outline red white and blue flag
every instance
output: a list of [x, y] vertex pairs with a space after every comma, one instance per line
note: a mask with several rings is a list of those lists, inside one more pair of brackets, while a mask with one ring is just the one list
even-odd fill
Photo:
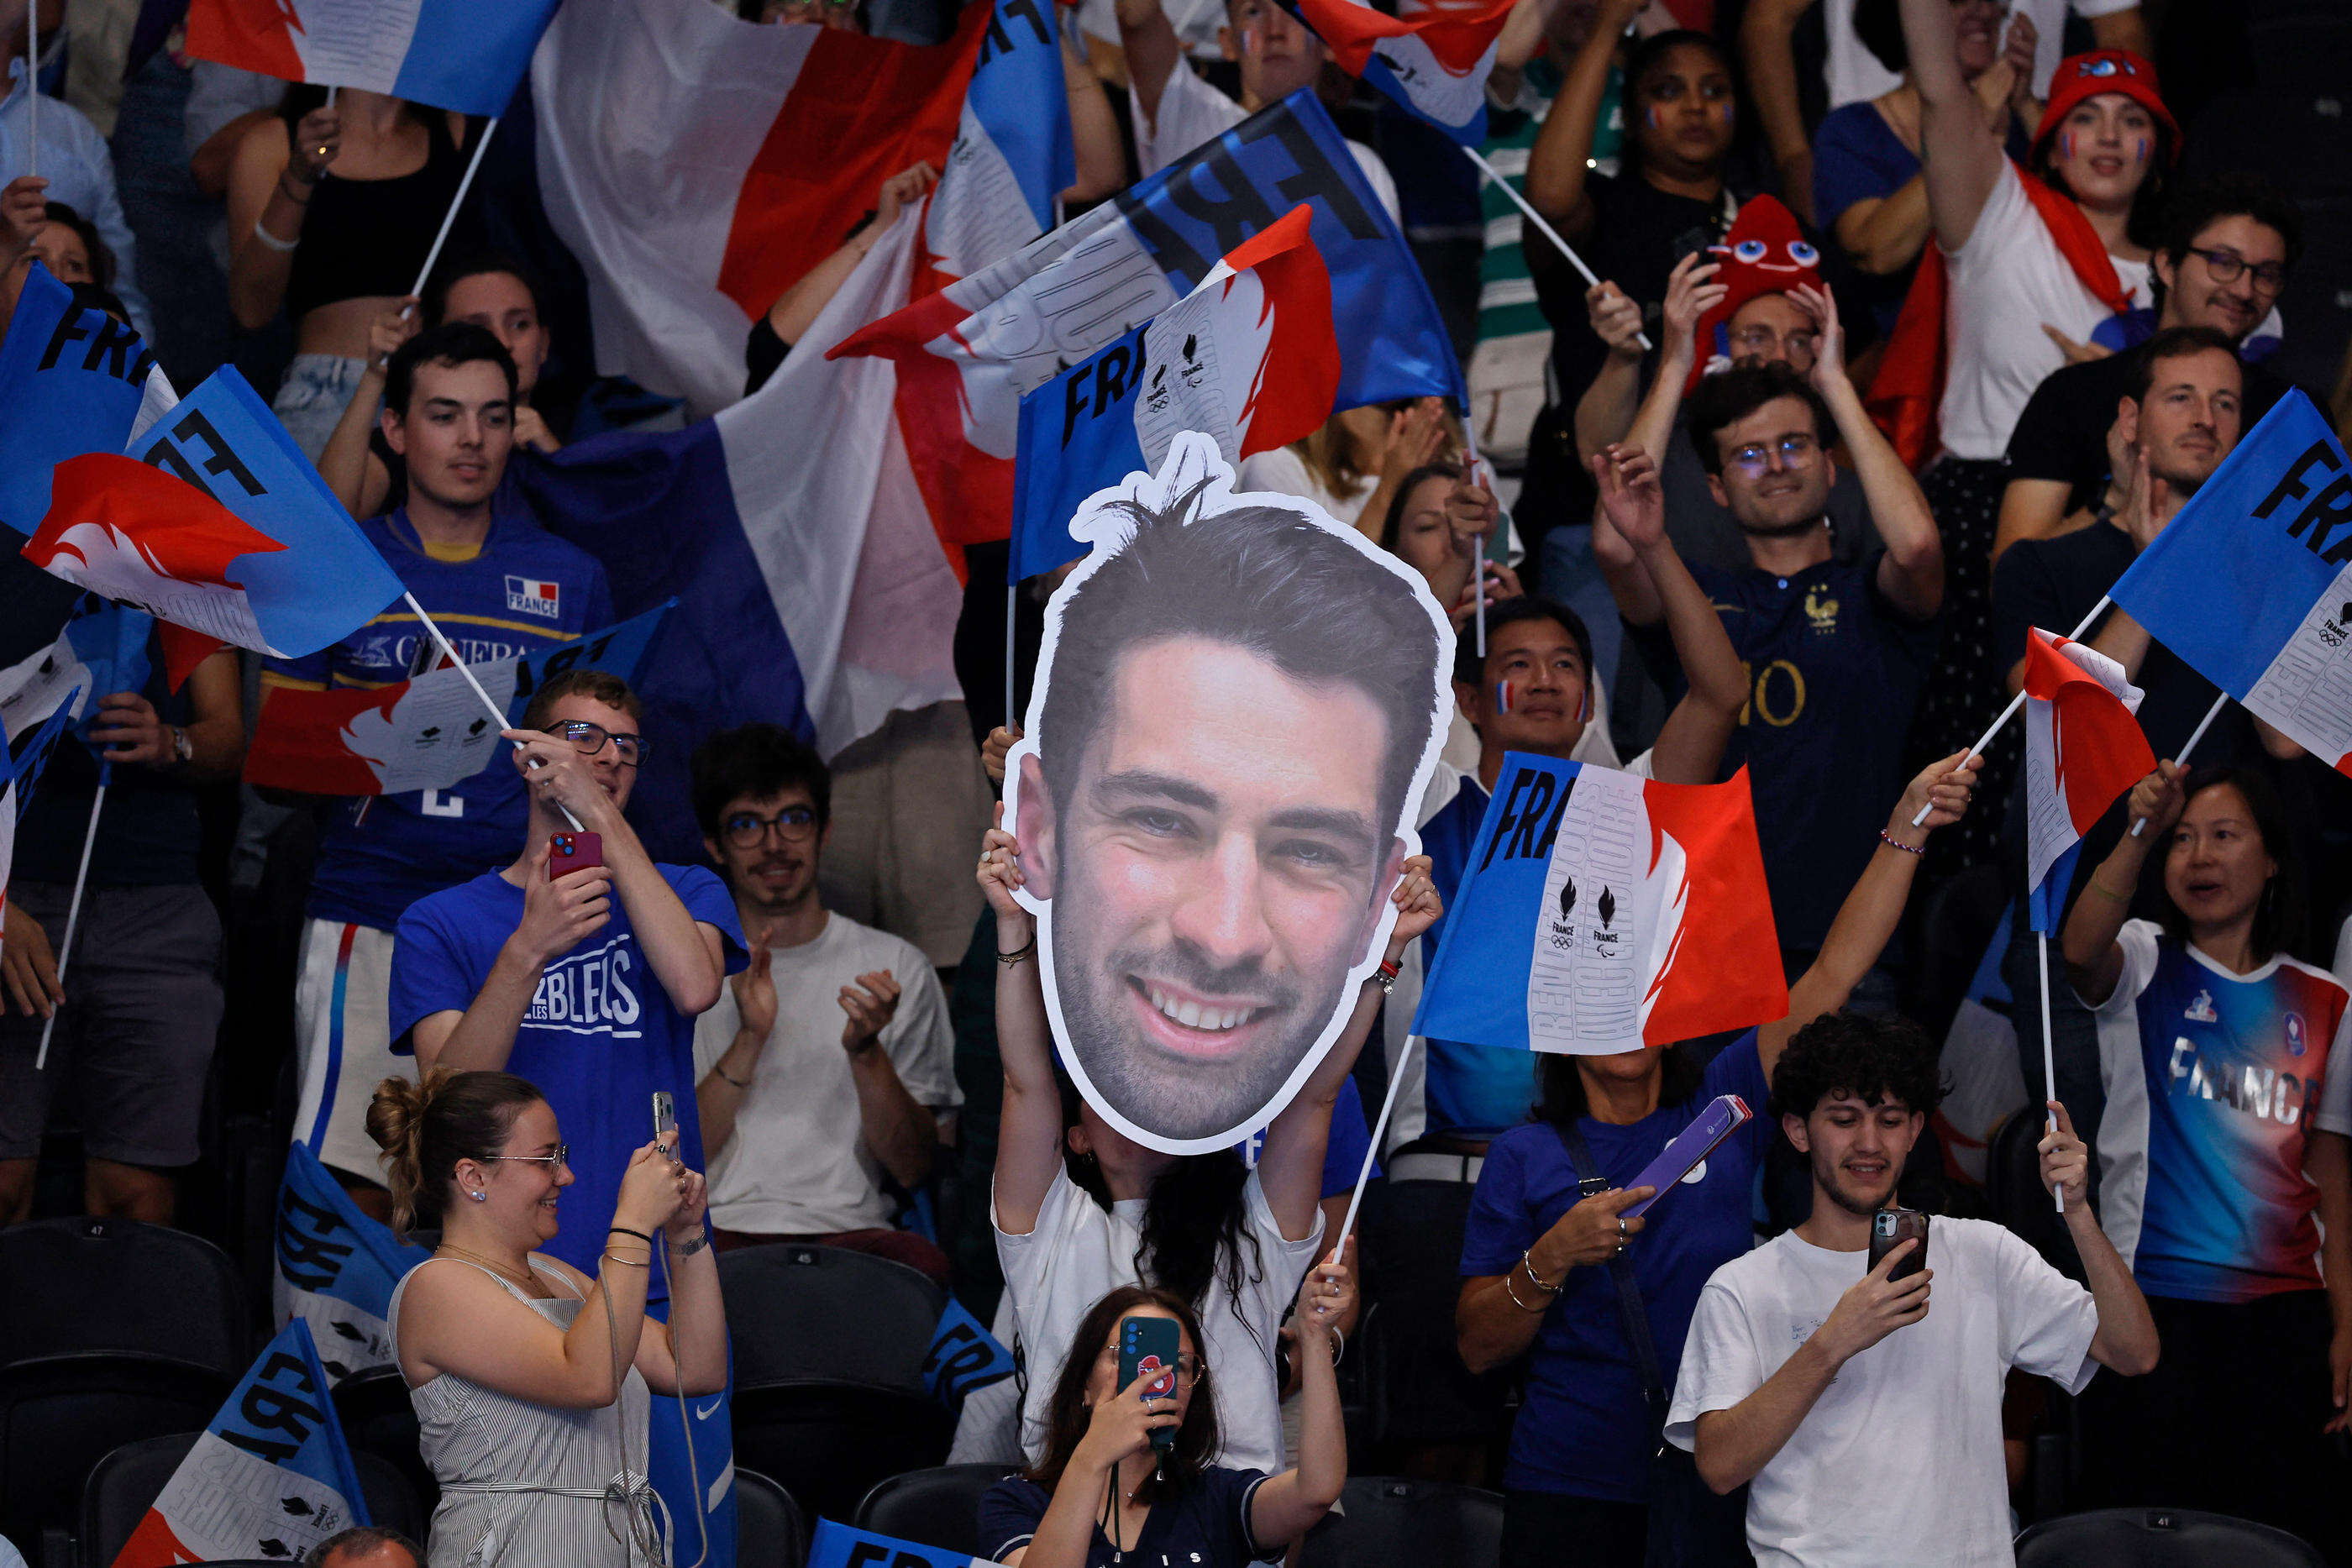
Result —
[[2237, 445], [2116, 583], [2109, 595], [2168, 649], [2266, 722], [2339, 771], [2352, 776], [2352, 465], [2326, 420], [2301, 392], [2292, 389]]
[[2155, 768], [2155, 760], [2136, 716], [2143, 695], [2116, 661], [2086, 645], [2036, 628], [2030, 629], [2024, 672], [2026, 754], [2025, 793], [2028, 841], [2027, 880], [2031, 890], [2032, 930], [2051, 933], [2063, 907], [2081, 841], [2114, 802]]
[[236, 371], [224, 366], [132, 444], [132, 455], [96, 453], [68, 459], [54, 469], [50, 510], [22, 553], [56, 576], [198, 635], [164, 639], [173, 685], [219, 642], [289, 658], [318, 651], [356, 630], [403, 592], [403, 585]]
[[288, 1322], [264, 1350], [168, 1481], [112, 1564], [112, 1568], [167, 1568], [171, 1564], [243, 1560], [301, 1561], [318, 1543], [352, 1526], [371, 1523], [349, 1447], [340, 1427], [309, 1325], [299, 1317]]
[[1589, 764], [1507, 752], [1425, 980], [1412, 1032], [1423, 1037], [1569, 1054], [1613, 1054], [1785, 1017], [1788, 997], [1745, 769], [1725, 784], [1679, 787]]
[[192, 0], [185, 26], [188, 53], [265, 76], [326, 86], [362, 89], [470, 115], [497, 116], [504, 112], [559, 0]]
[[1022, 397], [1010, 580], [1019, 581], [1085, 555], [1089, 547], [1069, 536], [1067, 525], [1095, 492], [1116, 487], [1132, 473], [1157, 472], [1177, 434], [1192, 430], [1210, 436], [1230, 467], [1247, 456], [1301, 439], [1325, 422], [1333, 405], [1340, 363], [1328, 273], [1311, 238], [1308, 208], [1299, 206], [1226, 255], [1192, 292], [1134, 332]]
[[16, 823], [29, 802], [38, 777], [59, 738], [64, 735], [90, 691], [87, 684], [79, 684], [44, 692], [48, 709], [45, 714], [27, 707], [23, 720], [0, 723], [0, 910], [5, 910]]
[[1286, 5], [1323, 39], [1343, 69], [1379, 89], [1409, 112], [1465, 144], [1476, 146], [1486, 139], [1487, 83], [1496, 55], [1498, 37], [1517, 0], [1443, 0], [1401, 6], [1393, 16], [1359, 0], [1285, 0]]
[[28, 535], [48, 511], [52, 471], [61, 460], [92, 452], [118, 452], [177, 400], [173, 388], [138, 332], [96, 308], [78, 305], [70, 289], [36, 261], [27, 273], [0, 351], [0, 525]]

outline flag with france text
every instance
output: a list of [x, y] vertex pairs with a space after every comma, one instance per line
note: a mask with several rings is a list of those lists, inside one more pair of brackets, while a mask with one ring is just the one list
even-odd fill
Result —
[[175, 402], [171, 386], [136, 330], [95, 307], [77, 304], [72, 291], [37, 262], [28, 272], [0, 349], [0, 524], [28, 536], [49, 510], [52, 469], [60, 462], [85, 453], [121, 451], [139, 426]]
[[210, 648], [205, 638], [283, 657], [301, 656], [339, 641], [401, 595], [404, 586], [236, 371], [224, 366], [133, 443], [131, 455], [94, 453], [68, 459], [54, 470], [50, 510], [22, 553], [52, 574], [197, 634], [165, 643], [173, 686]]
[[2116, 582], [2109, 595], [2166, 647], [2269, 724], [2340, 772], [2352, 774], [2352, 465], [2321, 413], [2300, 391], [2291, 389], [2236, 446]]
[[1477, 146], [1486, 139], [1487, 81], [1496, 58], [1498, 36], [1515, 7], [1516, 0], [1425, 0], [1421, 5], [1402, 5], [1393, 16], [1361, 0], [1283, 0], [1286, 7], [1322, 38], [1343, 70], [1374, 86], [1406, 110], [1465, 145]]
[[289, 1322], [264, 1350], [171, 1478], [114, 1561], [112, 1568], [165, 1568], [172, 1564], [232, 1560], [301, 1561], [317, 1544], [350, 1527], [371, 1523], [352, 1457], [330, 1399], [330, 1386], [306, 1322]]
[[960, 1409], [970, 1393], [1013, 1375], [1017, 1367], [1010, 1352], [961, 1302], [950, 1297], [943, 1309], [921, 1367], [921, 1375], [933, 1396], [950, 1409]]
[[392, 1293], [406, 1272], [431, 1255], [424, 1247], [399, 1239], [388, 1226], [362, 1213], [303, 1142], [291, 1144], [278, 1203], [272, 1291], [275, 1320], [281, 1329], [298, 1318], [308, 1324], [328, 1386], [371, 1368], [396, 1362], [388, 1319]]
[[807, 1568], [993, 1568], [992, 1561], [944, 1548], [930, 1546], [845, 1526], [830, 1520], [819, 1519], [808, 1550]]
[[1340, 361], [1328, 273], [1311, 239], [1308, 208], [1300, 206], [1231, 251], [1193, 291], [1143, 326], [1022, 398], [1010, 580], [1019, 581], [1085, 555], [1088, 547], [1071, 538], [1066, 526], [1094, 492], [1118, 486], [1130, 473], [1157, 471], [1177, 433], [1190, 430], [1210, 435], [1229, 465], [1310, 434], [1331, 413]]
[[1595, 765], [1507, 752], [1425, 979], [1412, 1033], [1426, 1037], [1571, 1054], [1612, 1054], [1785, 1017], [1788, 998], [1745, 768], [1725, 784], [1679, 787]]
[[360, 89], [465, 114], [494, 117], [503, 114], [560, 0], [193, 0], [186, 17], [187, 53], [260, 75], [325, 86]]
[[2136, 716], [2143, 695], [2116, 661], [2086, 645], [2032, 627], [2029, 632], [2023, 684], [2025, 696], [2027, 858], [2032, 930], [2050, 934], [2063, 912], [2081, 841], [2110, 806], [2155, 768], [2155, 760]]

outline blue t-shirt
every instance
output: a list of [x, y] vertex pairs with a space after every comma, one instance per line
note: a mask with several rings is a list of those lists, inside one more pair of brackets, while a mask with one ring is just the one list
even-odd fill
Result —
[[[1323, 1199], [1352, 1192], [1364, 1170], [1363, 1160], [1370, 1148], [1370, 1134], [1360, 1091], [1352, 1076], [1343, 1080], [1333, 1106], [1324, 1160], [1320, 1195]], [[1235, 1146], [1246, 1163], [1255, 1167], [1265, 1143], [1263, 1128]], [[1375, 1161], [1369, 1175], [1377, 1177], [1381, 1172]]]
[[[1093, 1528], [1086, 1568], [1109, 1568], [1115, 1563], [1139, 1568], [1238, 1568], [1265, 1557], [1250, 1531], [1250, 1509], [1256, 1488], [1268, 1479], [1263, 1471], [1213, 1467], [1204, 1470], [1195, 1483], [1153, 1505], [1133, 1545], [1118, 1554], [1098, 1523]], [[979, 1511], [979, 1539], [984, 1558], [998, 1562], [1028, 1543], [1050, 1505], [1051, 1494], [1042, 1486], [1016, 1476], [1003, 1479], [983, 1495]]]
[[[322, 831], [308, 910], [310, 917], [391, 930], [414, 901], [510, 862], [526, 828], [529, 802], [510, 757], [501, 749], [480, 771], [451, 790], [409, 792], [339, 800]], [[459, 562], [427, 555], [404, 509], [359, 526], [469, 664], [544, 649], [613, 622], [612, 600], [603, 566], [587, 553], [543, 530], [522, 509], [496, 507], [488, 534], [475, 557]], [[435, 662], [437, 651], [404, 602], [395, 602], [341, 642], [306, 658], [269, 661], [269, 670], [291, 679], [334, 687], [378, 687], [404, 680]]]
[[[1487, 1138], [1524, 1123], [1537, 1097], [1538, 1057], [1528, 1051], [1432, 1039], [1423, 1047], [1425, 1134]], [[1423, 852], [1431, 859], [1433, 885], [1450, 914], [1490, 796], [1475, 776], [1464, 775], [1455, 796], [1419, 829]], [[1433, 964], [1445, 926], [1444, 915], [1423, 937], [1424, 975]]]
[[[1753, 1030], [1731, 1040], [1710, 1062], [1696, 1095], [1627, 1126], [1584, 1118], [1579, 1124], [1610, 1184], [1625, 1186], [1721, 1093], [1741, 1095], [1754, 1117], [1724, 1141], [1685, 1182], [1661, 1195], [1628, 1250], [1669, 1395], [1698, 1298], [1711, 1274], [1752, 1247], [1751, 1192], [1773, 1125], [1765, 1109], [1769, 1092]], [[1561, 1295], [1551, 1301], [1532, 1348], [1523, 1406], [1515, 1426], [1504, 1482], [1507, 1489], [1563, 1493], [1635, 1504], [1647, 1500], [1651, 1457], [1646, 1398], [1627, 1338], [1615, 1285], [1607, 1267], [1572, 1268]], [[1492, 1143], [1465, 1222], [1461, 1273], [1465, 1278], [1501, 1276], [1579, 1200], [1578, 1179], [1557, 1130], [1545, 1122], [1515, 1128]]]
[[[665, 1089], [676, 1099], [681, 1159], [692, 1169], [705, 1168], [695, 1102], [694, 1019], [676, 1008], [635, 942], [627, 912], [616, 894], [608, 925], [544, 969], [505, 1067], [538, 1086], [555, 1113], [575, 1179], [561, 1199], [562, 1229], [543, 1250], [593, 1275], [629, 1156], [652, 1137], [651, 1095]], [[389, 1025], [395, 1052], [410, 1053], [409, 1031], [425, 1017], [470, 1008], [523, 913], [525, 891], [496, 872], [419, 900], [398, 920], [389, 987]], [[740, 971], [748, 963], [737, 911], [721, 880], [706, 867], [657, 866], [692, 917], [723, 933], [727, 972]]]

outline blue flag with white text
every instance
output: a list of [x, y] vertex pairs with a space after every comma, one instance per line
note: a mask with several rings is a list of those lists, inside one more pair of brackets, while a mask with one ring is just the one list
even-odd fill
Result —
[[0, 524], [29, 537], [49, 510], [52, 469], [65, 459], [92, 452], [119, 452], [129, 440], [151, 388], [159, 403], [170, 402], [171, 389], [138, 333], [94, 307], [78, 306], [71, 289], [37, 263], [31, 266], [0, 350]]
[[388, 1319], [391, 1296], [406, 1271], [431, 1256], [425, 1248], [398, 1239], [390, 1228], [360, 1211], [304, 1143], [291, 1145], [278, 1204], [273, 1276], [273, 1307], [280, 1327], [298, 1318], [310, 1326], [330, 1385], [371, 1368], [395, 1363]]

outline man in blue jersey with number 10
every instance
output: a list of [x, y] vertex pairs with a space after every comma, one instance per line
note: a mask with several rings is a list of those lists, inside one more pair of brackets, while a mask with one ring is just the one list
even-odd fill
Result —
[[[361, 527], [467, 664], [490, 662], [551, 647], [612, 622], [612, 597], [600, 562], [539, 527], [523, 509], [493, 506], [512, 448], [517, 367], [496, 336], [478, 325], [456, 321], [420, 333], [390, 357], [381, 424], [387, 442], [404, 460], [410, 483], [405, 505]], [[384, 1077], [415, 1070], [389, 1051], [387, 1000], [394, 927], [410, 904], [508, 863], [529, 819], [527, 794], [510, 758], [499, 754], [457, 788], [326, 801], [301, 951], [296, 1005], [300, 1081], [295, 1135], [334, 1172], [364, 1211], [389, 1220], [389, 1201], [363, 1118], [373, 1087]], [[340, 643], [304, 659], [270, 661], [263, 685], [306, 688], [386, 686], [438, 665], [441, 652], [404, 602], [396, 602]]]

